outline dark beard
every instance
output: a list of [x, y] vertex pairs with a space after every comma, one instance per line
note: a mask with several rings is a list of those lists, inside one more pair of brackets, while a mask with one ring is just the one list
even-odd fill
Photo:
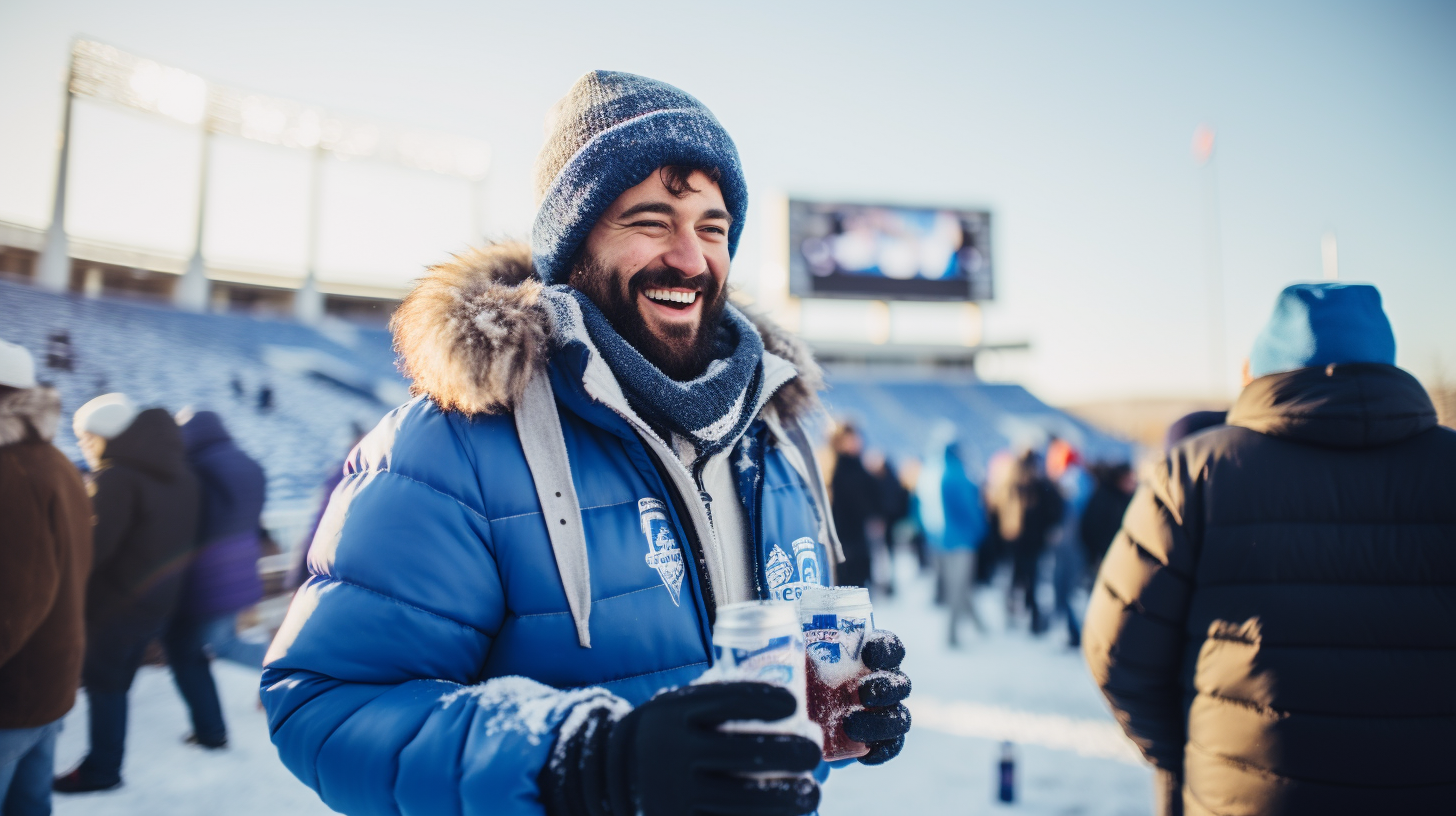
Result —
[[[573, 267], [567, 283], [584, 294], [601, 310], [615, 331], [653, 365], [674, 381], [685, 382], [700, 376], [716, 356], [722, 318], [726, 303], [722, 288], [710, 272], [687, 279], [676, 270], [666, 267], [645, 269], [624, 280], [615, 270], [609, 270], [595, 258], [583, 252]], [[702, 317], [696, 331], [685, 327], [671, 327], [669, 337], [659, 337], [650, 330], [639, 310], [637, 296], [644, 289], [657, 287], [696, 289], [702, 302]]]

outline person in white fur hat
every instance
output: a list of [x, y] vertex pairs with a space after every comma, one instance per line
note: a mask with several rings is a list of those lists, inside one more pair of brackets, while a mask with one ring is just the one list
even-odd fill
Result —
[[72, 424], [92, 472], [89, 485], [94, 515], [95, 566], [87, 590], [86, 619], [87, 643], [82, 678], [88, 692], [90, 751], [78, 768], [53, 780], [54, 791], [71, 794], [120, 786], [127, 713], [127, 692], [149, 641], [161, 633], [176, 604], [182, 585], [182, 575], [195, 547], [200, 501], [199, 484], [187, 464], [181, 434], [171, 414], [161, 407], [141, 410], [124, 394], [108, 394], [89, 401], [76, 412]]
[[25, 348], [0, 340], [0, 800], [6, 813], [50, 813], [51, 779], [55, 746], [62, 719], [74, 704], [84, 649], [84, 598], [92, 556], [91, 506], [78, 471], [52, 443], [62, 407], [56, 389], [36, 382], [34, 360]]
[[88, 464], [93, 470], [97, 468], [100, 456], [107, 441], [116, 437], [129, 428], [138, 413], [136, 406], [124, 393], [112, 393], [97, 397], [84, 404], [73, 416], [73, 430]]

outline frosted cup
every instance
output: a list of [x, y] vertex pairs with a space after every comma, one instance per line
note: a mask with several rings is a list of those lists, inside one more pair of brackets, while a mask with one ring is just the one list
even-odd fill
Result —
[[789, 733], [808, 737], [818, 744], [821, 740], [820, 728], [807, 716], [805, 672], [805, 642], [794, 603], [779, 601], [751, 601], [718, 607], [712, 638], [714, 664], [693, 683], [755, 681], [781, 686], [790, 690], [796, 701], [796, 710], [792, 716], [776, 721], [731, 721], [723, 724], [720, 730], [755, 733]]
[[858, 688], [859, 680], [870, 671], [862, 661], [861, 650], [868, 632], [873, 630], [872, 606], [867, 589], [859, 587], [807, 587], [799, 600], [799, 616], [807, 651], [806, 685], [808, 717], [821, 726], [824, 735], [823, 756], [828, 761], [859, 757], [868, 753], [869, 747], [848, 737], [843, 730], [843, 718], [861, 706]]

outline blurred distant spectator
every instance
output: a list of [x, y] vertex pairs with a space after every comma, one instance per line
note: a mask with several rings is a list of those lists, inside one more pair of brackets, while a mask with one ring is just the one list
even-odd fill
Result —
[[1038, 635], [1046, 630], [1046, 619], [1035, 598], [1039, 564], [1050, 534], [1063, 517], [1065, 507], [1059, 492], [1043, 473], [1041, 458], [1033, 451], [1027, 450], [1014, 460], [1006, 476], [991, 497], [990, 508], [1001, 538], [1009, 550], [1013, 568], [1013, 577], [1007, 600], [1009, 626], [1015, 624], [1018, 609], [1029, 613], [1031, 631]]
[[1207, 428], [1223, 425], [1227, 415], [1227, 411], [1194, 411], [1180, 418], [1170, 425], [1164, 440], [1164, 450], [1169, 449], [1184, 438]]
[[894, 595], [894, 533], [896, 526], [906, 519], [910, 511], [910, 498], [908, 490], [903, 486], [894, 466], [882, 452], [873, 451], [866, 454], [863, 458], [867, 470], [875, 480], [878, 488], [880, 514], [870, 522], [872, 555], [872, 578], [878, 590], [888, 598]]
[[1087, 615], [1085, 654], [1090, 668], [1126, 732], [1158, 770], [1159, 812], [1291, 814], [1450, 813], [1456, 784], [1456, 636], [1456, 432], [1438, 427], [1432, 402], [1415, 378], [1395, 366], [1395, 339], [1374, 286], [1322, 283], [1285, 288], [1250, 355], [1250, 377], [1224, 425], [1175, 444], [1139, 490], [1102, 567]]
[[1054, 533], [1053, 564], [1054, 614], [1062, 617], [1067, 625], [1069, 646], [1076, 648], [1080, 645], [1080, 629], [1077, 612], [1073, 605], [1073, 595], [1082, 584], [1085, 567], [1085, 553], [1081, 540], [1080, 521], [1094, 489], [1093, 481], [1082, 465], [1080, 456], [1071, 444], [1061, 439], [1055, 439], [1048, 445], [1047, 460], [1047, 475], [1058, 488], [1065, 503], [1065, 511], [1062, 521]]
[[67, 371], [73, 371], [75, 362], [70, 337], [67, 331], [62, 330], [49, 334], [47, 340], [47, 350], [46, 359], [48, 368]]
[[964, 464], [959, 443], [952, 440], [942, 453], [938, 484], [925, 486], [939, 495], [926, 495], [927, 503], [939, 502], [939, 524], [934, 532], [927, 531], [927, 538], [938, 554], [938, 577], [949, 612], [948, 644], [952, 647], [959, 646], [958, 632], [960, 619], [968, 616], [979, 632], [985, 632], [985, 628], [976, 611], [972, 591], [976, 554], [986, 532], [987, 520], [980, 489], [971, 479]]
[[1438, 376], [1433, 385], [1428, 389], [1436, 408], [1439, 423], [1447, 427], [1456, 428], [1456, 383], [1444, 379]]
[[272, 409], [274, 402], [274, 392], [270, 384], [264, 384], [259, 388], [257, 398], [257, 407], [260, 412], [266, 412]]
[[880, 488], [881, 511], [888, 524], [892, 525], [908, 517], [910, 510], [910, 491], [905, 487], [895, 466], [882, 456], [879, 466], [870, 472], [875, 476]]
[[309, 575], [307, 560], [312, 541], [322, 522], [334, 490], [343, 479], [346, 464], [353, 451], [369, 430], [354, 421], [353, 426], [353, 440], [350, 445], [350, 451], [338, 465], [330, 470], [322, 485], [320, 503], [309, 532], [297, 543], [289, 570], [284, 580], [284, 585], [287, 590], [294, 591], [302, 585]]
[[868, 523], [879, 515], [880, 489], [875, 479], [869, 474], [860, 458], [863, 450], [863, 438], [854, 426], [841, 423], [831, 436], [831, 447], [835, 455], [830, 485], [832, 514], [845, 557], [836, 574], [838, 585], [870, 587], [871, 556]]
[[258, 602], [263, 592], [257, 568], [260, 551], [258, 534], [265, 493], [265, 480], [262, 468], [235, 444], [215, 412], [183, 410], [178, 416], [187, 458], [201, 488], [201, 511], [196, 554], [188, 569], [178, 606], [168, 625], [163, 640], [175, 682], [190, 711], [193, 728], [189, 741], [210, 749], [227, 745], [227, 732], [210, 667], [209, 654], [260, 669], [266, 644], [241, 642], [236, 629], [237, 612]]
[[1101, 564], [1105, 554], [1121, 526], [1124, 514], [1137, 486], [1136, 473], [1128, 463], [1097, 466], [1093, 472], [1095, 486], [1080, 519], [1080, 535], [1090, 570], [1094, 573]]
[[87, 648], [82, 674], [89, 705], [90, 751], [79, 767], [53, 781], [56, 792], [69, 793], [108, 789], [119, 785], [127, 719], [127, 693], [150, 641], [161, 633], [173, 611], [182, 587], [182, 575], [195, 544], [200, 501], [199, 485], [187, 464], [181, 434], [171, 415], [159, 407], [140, 411], [123, 394], [108, 394], [91, 400], [77, 411], [72, 424], [80, 446], [92, 468], [90, 484], [94, 517], [95, 561], [87, 592]]
[[923, 469], [921, 461], [913, 457], [902, 460], [899, 470], [900, 483], [906, 492], [908, 510], [907, 514], [891, 531], [891, 542], [896, 551], [907, 550], [913, 553], [922, 572], [934, 568], [932, 557], [927, 548], [919, 511], [918, 482]]
[[216, 413], [211, 411], [184, 412], [178, 416], [189, 461], [203, 489], [198, 553], [189, 570], [177, 616], [191, 615], [204, 619], [205, 643], [215, 656], [252, 667], [261, 667], [264, 644], [247, 644], [236, 637], [236, 613], [260, 600], [263, 587], [256, 568], [264, 546], [261, 516], [265, 502], [266, 476], [260, 464], [239, 448]]
[[230, 379], [230, 387], [234, 398], [240, 400], [244, 398], [245, 394], [245, 388], [240, 376], [235, 372]]
[[1002, 538], [999, 521], [993, 502], [995, 497], [1000, 495], [1014, 468], [1017, 456], [1010, 450], [1000, 450], [991, 455], [986, 463], [985, 476], [982, 482], [983, 502], [988, 510], [988, 528], [977, 554], [975, 569], [975, 583], [984, 586], [990, 585], [996, 573], [1002, 565], [1010, 563], [1011, 555], [1009, 544]]
[[309, 532], [298, 543], [292, 557], [292, 562], [284, 582], [286, 589], [297, 590], [309, 576], [307, 561], [312, 541], [323, 519], [333, 493], [343, 478], [345, 466], [342, 462], [338, 467], [333, 469], [323, 483], [320, 504]]
[[79, 473], [52, 443], [61, 411], [61, 399], [56, 389], [36, 383], [34, 359], [25, 348], [0, 340], [0, 809], [5, 814], [49, 814], [55, 745], [63, 717], [74, 704], [84, 651], [84, 598], [92, 557], [91, 505]]

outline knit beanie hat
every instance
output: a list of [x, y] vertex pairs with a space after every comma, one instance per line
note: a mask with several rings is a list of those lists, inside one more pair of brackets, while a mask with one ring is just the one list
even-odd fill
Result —
[[138, 410], [134, 403], [123, 393], [112, 393], [97, 397], [87, 402], [77, 410], [73, 418], [73, 429], [78, 437], [86, 432], [108, 440], [112, 439], [124, 432], [136, 418]]
[[576, 252], [602, 214], [625, 191], [646, 180], [657, 169], [671, 164], [720, 171], [719, 187], [732, 220], [728, 236], [730, 258], [735, 251], [743, 228], [747, 201], [746, 184], [735, 145], [713, 114], [694, 97], [664, 82], [622, 72], [596, 71], [584, 75], [554, 108], [545, 143], [535, 165], [535, 190], [540, 205], [532, 229], [533, 261], [538, 275], [548, 285], [566, 282]]
[[1273, 314], [1256, 340], [1249, 359], [1250, 376], [1257, 378], [1270, 374], [1336, 363], [1370, 362], [1393, 365], [1395, 361], [1395, 337], [1382, 307], [1381, 297], [1376, 287], [1366, 284], [1306, 283], [1292, 285], [1283, 290], [1277, 298]]
[[36, 386], [34, 359], [28, 350], [22, 346], [4, 341], [0, 341], [0, 386], [7, 386], [20, 389], [30, 389]]

